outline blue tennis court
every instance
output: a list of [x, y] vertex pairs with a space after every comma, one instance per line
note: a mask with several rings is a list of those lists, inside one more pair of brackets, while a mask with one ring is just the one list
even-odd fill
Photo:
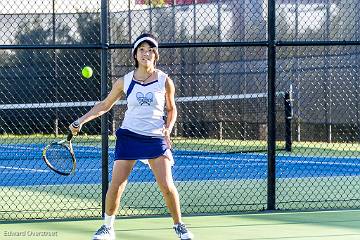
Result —
[[[9, 144], [0, 146], [0, 186], [22, 186], [41, 185], [45, 183], [48, 185], [71, 184], [94, 184], [101, 183], [101, 149], [97, 147], [86, 147], [78, 145], [74, 145], [74, 149], [77, 160], [77, 168], [75, 174], [68, 177], [64, 177], [54, 173], [46, 167], [42, 159], [41, 155], [44, 145], [38, 144]], [[242, 153], [236, 154], [183, 151], [174, 151], [175, 165], [173, 168], [174, 180], [179, 181], [235, 180], [246, 179], [266, 179], [267, 175], [267, 158], [266, 154]], [[356, 176], [360, 175], [360, 162], [359, 158], [341, 157], [303, 156], [284, 156], [279, 155], [277, 158], [277, 178], [297, 178], [341, 176]], [[135, 182], [148, 182], [155, 180], [148, 166], [138, 161], [128, 181]], [[113, 149], [109, 149], [109, 166], [111, 169], [113, 157]]]

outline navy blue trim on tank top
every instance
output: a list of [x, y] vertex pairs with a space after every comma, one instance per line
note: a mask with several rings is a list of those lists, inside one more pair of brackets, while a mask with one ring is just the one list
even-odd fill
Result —
[[158, 80], [154, 80], [154, 81], [148, 83], [142, 84], [139, 82], [135, 81], [137, 85], [138, 84], [142, 86], [147, 86], [152, 84], [158, 82]]
[[127, 90], [126, 94], [126, 98], [128, 98], [128, 97], [132, 91], [135, 85], [135, 81], [133, 80], [132, 80]]
[[141, 83], [134, 80], [132, 80], [127, 90], [126, 97], [127, 99], [128, 97], [131, 93], [136, 83], [137, 84], [138, 84], [142, 86], [147, 86], [152, 84], [158, 82], [158, 80], [153, 81], [148, 83], [142, 84]]

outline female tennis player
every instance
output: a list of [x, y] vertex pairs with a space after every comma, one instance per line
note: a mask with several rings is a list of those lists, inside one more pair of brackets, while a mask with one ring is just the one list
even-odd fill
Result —
[[[123, 91], [127, 100], [127, 109], [121, 126], [116, 132], [115, 160], [113, 166], [112, 179], [106, 196], [104, 225], [102, 225], [94, 235], [93, 240], [115, 240], [114, 226], [115, 216], [118, 210], [121, 197], [127, 183], [128, 176], [137, 160], [147, 161], [150, 166], [162, 193], [174, 223], [173, 228], [180, 239], [185, 240], [194, 239], [193, 235], [186, 227], [181, 218], [179, 195], [173, 181], [171, 167], [174, 162], [172, 157], [170, 135], [177, 117], [177, 111], [174, 99], [175, 88], [173, 82], [166, 74], [155, 67], [156, 63], [159, 59], [158, 42], [152, 34], [145, 33], [139, 36], [133, 45], [132, 54], [135, 64], [135, 70], [127, 74], [122, 78], [117, 80], [109, 94], [104, 100], [97, 104], [87, 113], [71, 124], [70, 129], [75, 135], [79, 132], [82, 125], [107, 112], [120, 99]], [[166, 121], [163, 120], [166, 114]]]

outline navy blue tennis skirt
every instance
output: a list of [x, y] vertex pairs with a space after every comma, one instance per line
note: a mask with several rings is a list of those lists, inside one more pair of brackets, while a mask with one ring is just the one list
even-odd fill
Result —
[[138, 134], [126, 129], [119, 128], [116, 132], [115, 160], [130, 160], [147, 159], [151, 159], [156, 158], [164, 154], [168, 147], [167, 146], [164, 137], [156, 137], [146, 136]]

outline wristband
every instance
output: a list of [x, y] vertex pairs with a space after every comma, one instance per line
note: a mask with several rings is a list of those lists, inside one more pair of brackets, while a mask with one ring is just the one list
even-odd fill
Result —
[[71, 127], [78, 128], [80, 127], [80, 123], [79, 120], [74, 121], [71, 125], [73, 126]]
[[163, 133], [164, 131], [164, 136], [166, 131], [167, 133], [168, 131], [168, 135], [170, 135], [170, 131], [169, 128], [164, 128]]

